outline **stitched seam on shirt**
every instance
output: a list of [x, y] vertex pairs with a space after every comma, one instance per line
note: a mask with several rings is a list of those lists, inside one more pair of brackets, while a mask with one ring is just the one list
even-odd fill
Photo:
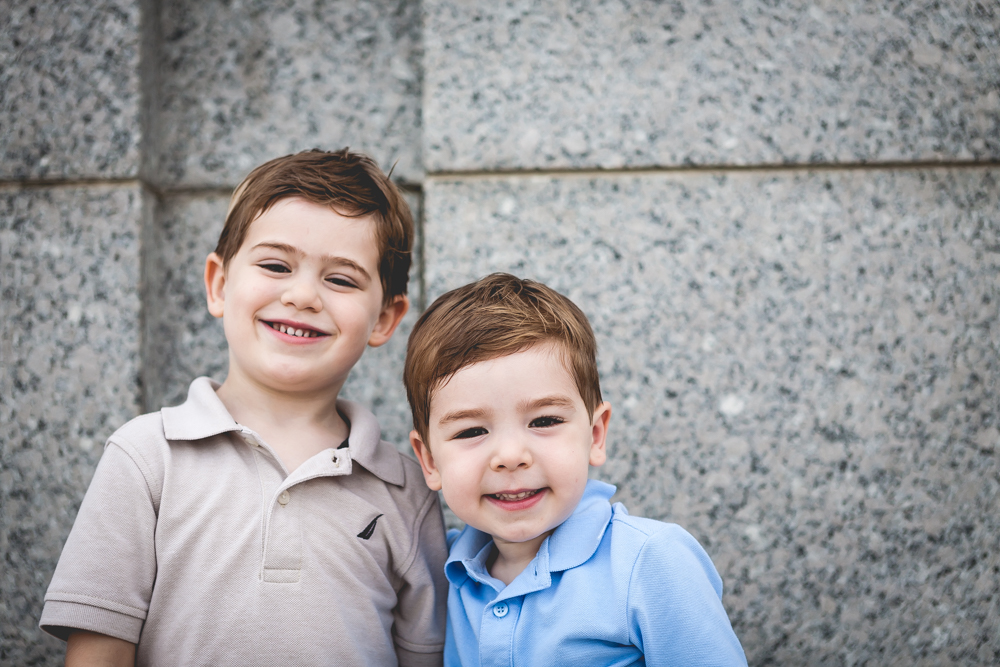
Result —
[[271, 507], [267, 503], [264, 496], [265, 483], [264, 474], [261, 469], [263, 455], [258, 454], [252, 446], [249, 453], [251, 457], [257, 477], [258, 484], [256, 497], [259, 499], [260, 506], [259, 517], [259, 539], [258, 543], [259, 547], [258, 556], [258, 578], [263, 578], [264, 566], [266, 554], [266, 543], [269, 524]]
[[437, 644], [423, 644], [412, 642], [401, 637], [393, 631], [393, 639], [394, 643], [409, 651], [428, 654], [440, 652], [444, 646], [444, 642]]
[[84, 594], [66, 592], [62, 591], [53, 591], [46, 594], [45, 600], [48, 601], [94, 607], [113, 613], [124, 615], [142, 620], [146, 619], [148, 609], [140, 609], [112, 600]]
[[433, 503], [437, 500], [437, 496], [436, 492], [429, 492], [427, 499], [416, 517], [410, 533], [411, 541], [409, 552], [402, 568], [398, 573], [399, 578], [405, 578], [404, 576], [415, 563], [420, 544], [418, 537], [420, 529], [429, 516], [433, 507]]
[[617, 523], [623, 527], [627, 527], [643, 535], [647, 539], [644, 539], [642, 545], [636, 553], [630, 573], [626, 596], [626, 603], [624, 613], [624, 619], [627, 630], [629, 640], [632, 644], [637, 646], [629, 617], [630, 603], [633, 582], [637, 566], [640, 559], [649, 542], [651, 534], [632, 525], [619, 521]]
[[153, 489], [155, 485], [155, 480], [148, 462], [134, 445], [130, 442], [126, 440], [115, 440], [113, 435], [107, 442], [107, 446], [114, 445], [124, 453], [140, 473], [144, 480], [149, 498], [154, 510], [154, 514], [158, 517], [162, 493], [154, 494]]
[[[420, 528], [429, 517], [438, 497], [436, 492], [429, 492], [428, 497], [416, 518], [411, 534], [411, 548], [404, 568], [397, 575], [400, 579], [405, 581], [405, 574], [412, 568], [416, 561], [416, 557], [419, 551], [420, 541], [418, 537]], [[424, 651], [414, 651], [424, 653], [434, 653], [443, 650], [445, 644], [419, 644], [403, 638], [396, 632], [394, 626], [393, 631], [394, 641], [400, 641], [418, 647], [426, 647], [432, 650]]]

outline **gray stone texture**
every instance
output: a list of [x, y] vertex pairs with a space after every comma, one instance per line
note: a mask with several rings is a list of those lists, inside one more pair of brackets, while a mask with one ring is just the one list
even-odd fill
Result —
[[43, 664], [46, 655], [56, 665], [63, 649], [60, 641], [46, 638], [37, 628], [43, 595], [107, 437], [123, 422], [138, 414], [140, 406], [140, 364], [139, 229], [148, 209], [139, 186], [84, 188], [26, 189], [0, 188], [0, 294], [4, 312], [0, 322], [0, 473], [0, 628], [0, 663], [7, 665]]
[[631, 2], [626, 0], [473, 2], [430, 0], [424, 1], [424, 164], [429, 172], [583, 167], [835, 163], [998, 159], [1000, 152], [1000, 9], [996, 2], [918, 0], [911, 2], [761, 2], [754, 0]]
[[[214, 194], [182, 194], [166, 198], [156, 210], [156, 225], [147, 230], [143, 303], [146, 307], [143, 376], [145, 391], [145, 410], [150, 411], [183, 402], [192, 379], [203, 374], [222, 382], [226, 376], [228, 365], [228, 349], [220, 321], [207, 312], [203, 279], [206, 256], [213, 251], [224, 222], [230, 196], [221, 192]], [[413, 304], [400, 329], [384, 347], [368, 349], [351, 374], [341, 395], [365, 404], [379, 419], [384, 438], [407, 450], [411, 421], [402, 382], [402, 369], [408, 333], [418, 314], [421, 301], [419, 251], [411, 273], [410, 297]], [[419, 197], [408, 193], [406, 197], [416, 217], [419, 211]]]
[[598, 337], [604, 392], [613, 405], [608, 462], [596, 475], [619, 486], [618, 498], [637, 514], [678, 522], [696, 535], [712, 556], [727, 586], [724, 601], [752, 664], [995, 664], [1000, 658], [1000, 283], [1000, 169], [719, 172], [430, 179], [426, 187], [426, 279], [428, 298], [497, 269], [540, 279], [573, 298], [590, 317]]
[[574, 298], [591, 317], [599, 338], [605, 392], [614, 405], [610, 462], [595, 474], [614, 483], [633, 513], [681, 522], [707, 546], [726, 582], [725, 601], [752, 664], [997, 664], [1000, 660], [1000, 330], [1000, 8], [995, 1], [903, 2], [624, 0], [489, 3], [436, 0], [289, 0], [0, 2], [0, 352], [0, 665], [61, 665], [63, 645], [37, 630], [41, 599], [107, 434], [136, 413], [181, 401], [192, 376], [225, 376], [227, 355], [222, 329], [205, 308], [201, 270], [223, 221], [230, 188], [266, 159], [314, 146], [364, 149], [411, 187], [411, 206], [427, 210], [411, 282], [412, 312], [389, 345], [366, 353], [343, 392], [375, 409], [387, 439], [406, 449], [409, 415], [400, 378], [406, 336], [427, 299], [494, 269], [540, 278]]
[[401, 0], [376, 0], [356, 2], [318, 2], [303, 0], [219, 2], [183, 0], [159, 3], [159, 22], [163, 41], [157, 94], [155, 150], [149, 157], [151, 178], [160, 184], [173, 186], [236, 185], [252, 168], [271, 158], [317, 146], [328, 150], [346, 145], [370, 154], [387, 169], [397, 162], [395, 176], [418, 182], [422, 175], [420, 160], [420, 41], [418, 4]]
[[134, 0], [96, 0], [92, 2], [19, 2], [15, 0], [0, 0], [0, 99], [0, 178], [30, 179], [117, 178], [133, 176], [139, 172], [141, 129], [140, 125], [139, 30], [139, 4]]
[[205, 375], [221, 381], [225, 379], [228, 366], [228, 352], [221, 322], [208, 313], [204, 283], [204, 269], [207, 255], [214, 250], [223, 225], [229, 201], [228, 193], [171, 196], [161, 199], [155, 210], [155, 223], [145, 231], [143, 272], [145, 316], [144, 320], [143, 357], [144, 411], [155, 411], [165, 406], [178, 405], [185, 400], [189, 384], [194, 378]]

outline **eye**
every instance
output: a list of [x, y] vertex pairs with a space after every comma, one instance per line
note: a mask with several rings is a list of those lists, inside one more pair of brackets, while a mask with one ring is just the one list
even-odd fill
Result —
[[357, 288], [356, 282], [345, 276], [339, 275], [335, 275], [326, 278], [327, 283], [341, 287]]
[[283, 264], [272, 262], [265, 262], [258, 265], [266, 271], [273, 273], [290, 273], [290, 269]]
[[488, 432], [484, 427], [475, 427], [463, 430], [456, 434], [452, 439], [466, 439], [478, 437], [487, 434]]
[[564, 423], [565, 420], [559, 417], [553, 416], [542, 416], [534, 419], [529, 423], [529, 427], [534, 428], [545, 428]]

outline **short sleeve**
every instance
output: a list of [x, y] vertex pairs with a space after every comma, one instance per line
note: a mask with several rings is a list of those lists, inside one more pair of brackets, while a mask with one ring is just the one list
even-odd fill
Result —
[[400, 666], [438, 666], [442, 665], [448, 584], [444, 576], [444, 566], [447, 556], [447, 550], [443, 517], [436, 494], [431, 493], [419, 514], [415, 531], [416, 551], [413, 560], [402, 575], [402, 584], [397, 594], [397, 604], [394, 610], [394, 639]]
[[147, 481], [148, 476], [125, 450], [111, 442], [104, 451], [63, 550], [46, 595], [40, 625], [44, 631], [65, 640], [72, 630], [89, 630], [137, 643], [148, 609], [156, 573], [154, 542], [156, 513]]
[[721, 602], [722, 582], [708, 555], [696, 540], [679, 526], [668, 524], [649, 536], [636, 559], [630, 581], [627, 607], [632, 641], [642, 650], [647, 666], [685, 664], [729, 666], [734, 665], [746, 666], [746, 658]]

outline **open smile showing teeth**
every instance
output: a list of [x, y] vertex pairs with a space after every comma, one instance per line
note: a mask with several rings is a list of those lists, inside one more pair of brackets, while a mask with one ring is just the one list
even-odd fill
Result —
[[327, 335], [310, 329], [304, 329], [291, 327], [277, 322], [265, 322], [266, 325], [282, 333], [293, 336], [309, 338]]
[[540, 489], [525, 491], [517, 493], [504, 493], [490, 494], [492, 497], [502, 501], [520, 501], [539, 493]]

